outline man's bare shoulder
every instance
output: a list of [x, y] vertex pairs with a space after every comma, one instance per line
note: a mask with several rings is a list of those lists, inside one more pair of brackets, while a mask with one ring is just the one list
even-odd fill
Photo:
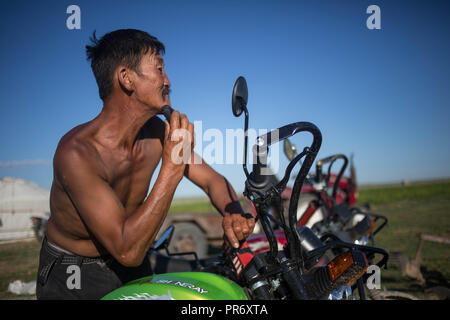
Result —
[[92, 170], [100, 174], [102, 171], [101, 159], [97, 150], [92, 142], [86, 134], [86, 125], [81, 125], [69, 131], [66, 135], [64, 135], [61, 139], [56, 150], [53, 161], [55, 173], [59, 176], [62, 173], [78, 170]]

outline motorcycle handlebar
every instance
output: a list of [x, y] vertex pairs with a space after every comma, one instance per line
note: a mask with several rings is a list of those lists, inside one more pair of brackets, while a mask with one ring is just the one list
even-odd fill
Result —
[[[294, 242], [292, 246], [290, 246], [291, 250], [291, 257], [296, 261], [300, 261], [301, 246], [297, 231], [297, 209], [300, 195], [303, 184], [319, 150], [322, 142], [322, 135], [319, 129], [314, 124], [305, 122], [301, 122], [302, 126], [301, 131], [309, 131], [313, 136], [313, 141], [309, 148], [305, 150], [306, 156], [302, 164], [299, 172], [295, 180], [292, 191], [292, 195], [289, 204], [289, 212], [288, 216], [289, 220], [289, 226], [291, 233], [294, 238]], [[285, 178], [290, 178], [285, 176]]]
[[339, 159], [343, 159], [344, 163], [341, 168], [333, 184], [332, 199], [335, 200], [339, 183], [347, 167], [348, 163], [348, 158], [343, 154], [337, 154], [318, 160], [316, 164], [316, 179], [319, 183], [321, 181], [323, 177], [322, 168], [324, 164], [330, 163], [330, 164], [328, 168], [328, 176], [327, 185], [331, 175], [331, 169], [335, 161]]
[[[254, 156], [256, 159], [251, 176], [251, 184], [255, 186], [263, 185], [267, 180], [263, 171], [267, 166], [267, 158], [268, 146], [286, 139], [300, 132], [309, 131], [313, 136], [313, 143], [309, 149], [313, 152], [317, 152], [320, 147], [321, 141], [321, 132], [314, 124], [307, 122], [295, 122], [271, 131], [269, 133], [259, 136], [256, 140], [256, 144], [253, 149]], [[295, 163], [300, 159], [297, 157], [292, 160], [290, 164]], [[291, 172], [286, 171], [286, 174]], [[309, 166], [307, 172], [311, 166]], [[316, 146], [318, 146], [316, 151]]]
[[290, 124], [271, 131], [269, 133], [262, 135], [257, 138], [257, 145], [262, 148], [266, 147], [283, 140], [292, 136], [299, 132], [303, 131], [311, 124], [308, 122], [296, 122]]
[[330, 167], [331, 167], [335, 160], [339, 159], [343, 159], [344, 161], [344, 166], [342, 167], [346, 167], [348, 162], [348, 158], [343, 154], [337, 154], [318, 160], [316, 164], [316, 173], [317, 181], [320, 181], [322, 178], [323, 172], [322, 174], [322, 169], [323, 165], [324, 165], [331, 162]]
[[[262, 169], [267, 165], [267, 152], [268, 146], [301, 132], [307, 131], [313, 135], [313, 143], [293, 159], [286, 168], [285, 175], [281, 182], [274, 186], [278, 191], [283, 190], [288, 180], [292, 169], [302, 156], [307, 155], [301, 166], [300, 171], [296, 178], [294, 185], [289, 208], [289, 226], [287, 232], [287, 236], [293, 243], [289, 246], [292, 257], [297, 263], [300, 259], [301, 244], [297, 234], [297, 207], [301, 189], [307, 174], [309, 171], [320, 148], [322, 140], [322, 136], [320, 130], [313, 124], [309, 122], [296, 122], [279, 128], [257, 138], [257, 143], [253, 150], [256, 154], [256, 161], [253, 171], [247, 179], [246, 194], [249, 195], [258, 193], [263, 194], [262, 201], [272, 192], [272, 186], [270, 186], [268, 177], [263, 175]], [[274, 244], [270, 240], [271, 252], [275, 253], [277, 249], [273, 248]], [[270, 235], [265, 234], [270, 238]]]

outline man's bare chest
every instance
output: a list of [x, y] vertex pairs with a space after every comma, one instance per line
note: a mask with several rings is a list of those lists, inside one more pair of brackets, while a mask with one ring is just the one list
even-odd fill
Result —
[[161, 158], [162, 150], [160, 143], [156, 140], [140, 141], [140, 143], [135, 152], [126, 157], [118, 157], [110, 161], [108, 178], [110, 186], [115, 192], [118, 198], [124, 206], [127, 212], [133, 211], [144, 201], [149, 189], [151, 180]]

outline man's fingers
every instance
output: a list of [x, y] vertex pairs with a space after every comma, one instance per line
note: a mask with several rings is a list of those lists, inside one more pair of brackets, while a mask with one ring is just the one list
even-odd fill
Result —
[[245, 240], [253, 231], [255, 224], [255, 218], [246, 216], [239, 214], [227, 214], [224, 216], [223, 223], [224, 233], [226, 237], [232, 245], [233, 247], [238, 248], [239, 246], [239, 241]]
[[234, 233], [233, 229], [231, 227], [227, 230], [225, 230], [225, 233], [229, 241], [234, 248], [239, 248], [239, 242]]
[[[233, 229], [234, 233], [238, 240], [242, 240], [245, 238], [244, 233], [244, 229], [246, 229], [243, 224], [241, 220], [239, 219], [234, 218], [233, 221]], [[235, 217], [237, 216], [235, 215], [234, 215]]]
[[249, 233], [249, 228], [247, 222], [245, 218], [241, 218], [240, 220], [242, 233], [243, 235], [243, 239], [238, 239], [241, 240], [242, 240], [248, 237]]
[[239, 246], [239, 242], [237, 238], [233, 229], [231, 217], [227, 216], [229, 217], [224, 217], [223, 221], [223, 225], [224, 233], [226, 237], [231, 244], [234, 248], [238, 248]]
[[189, 122], [187, 116], [184, 114], [180, 114], [180, 128], [185, 129], [186, 129], [187, 131]]
[[244, 237], [246, 238], [251, 235], [254, 229], [255, 224], [254, 219], [255, 218], [247, 218], [244, 217], [242, 218], [243, 222], [243, 226], [244, 224], [245, 228], [243, 228]]
[[249, 233], [252, 233], [255, 226], [255, 220], [252, 216], [252, 218], [246, 218], [247, 223], [250, 230], [249, 229]]
[[166, 120], [164, 120], [165, 124], [165, 140], [168, 140], [169, 138], [170, 129], [170, 125], [168, 121]]
[[191, 147], [193, 148], [195, 145], [195, 138], [194, 125], [191, 123], [189, 123], [188, 128], [189, 133], [191, 137]]
[[170, 121], [170, 127], [174, 130], [180, 127], [180, 113], [176, 110], [174, 111], [173, 112]]

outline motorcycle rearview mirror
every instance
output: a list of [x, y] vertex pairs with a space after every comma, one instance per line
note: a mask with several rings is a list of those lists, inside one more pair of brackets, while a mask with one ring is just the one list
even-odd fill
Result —
[[297, 152], [297, 150], [296, 146], [289, 141], [289, 139], [285, 139], [284, 142], [284, 152], [287, 157], [291, 162], [293, 158], [294, 158]]
[[239, 76], [235, 82], [233, 89], [232, 98], [232, 111], [235, 117], [239, 117], [243, 112], [245, 113], [244, 138], [244, 154], [243, 169], [245, 174], [248, 179], [249, 177], [249, 173], [247, 169], [247, 155], [248, 133], [247, 135], [248, 129], [248, 121], [249, 117], [247, 108], [246, 108], [248, 100], [248, 89], [246, 80], [243, 76]]
[[235, 117], [239, 117], [242, 113], [246, 107], [248, 100], [248, 89], [246, 81], [244, 77], [240, 76], [236, 81], [233, 89], [232, 100], [232, 110]]
[[170, 226], [166, 229], [160, 237], [155, 243], [153, 247], [153, 250], [157, 251], [161, 249], [166, 249], [166, 251], [167, 251], [169, 244], [175, 228], [172, 224], [171, 226]]

